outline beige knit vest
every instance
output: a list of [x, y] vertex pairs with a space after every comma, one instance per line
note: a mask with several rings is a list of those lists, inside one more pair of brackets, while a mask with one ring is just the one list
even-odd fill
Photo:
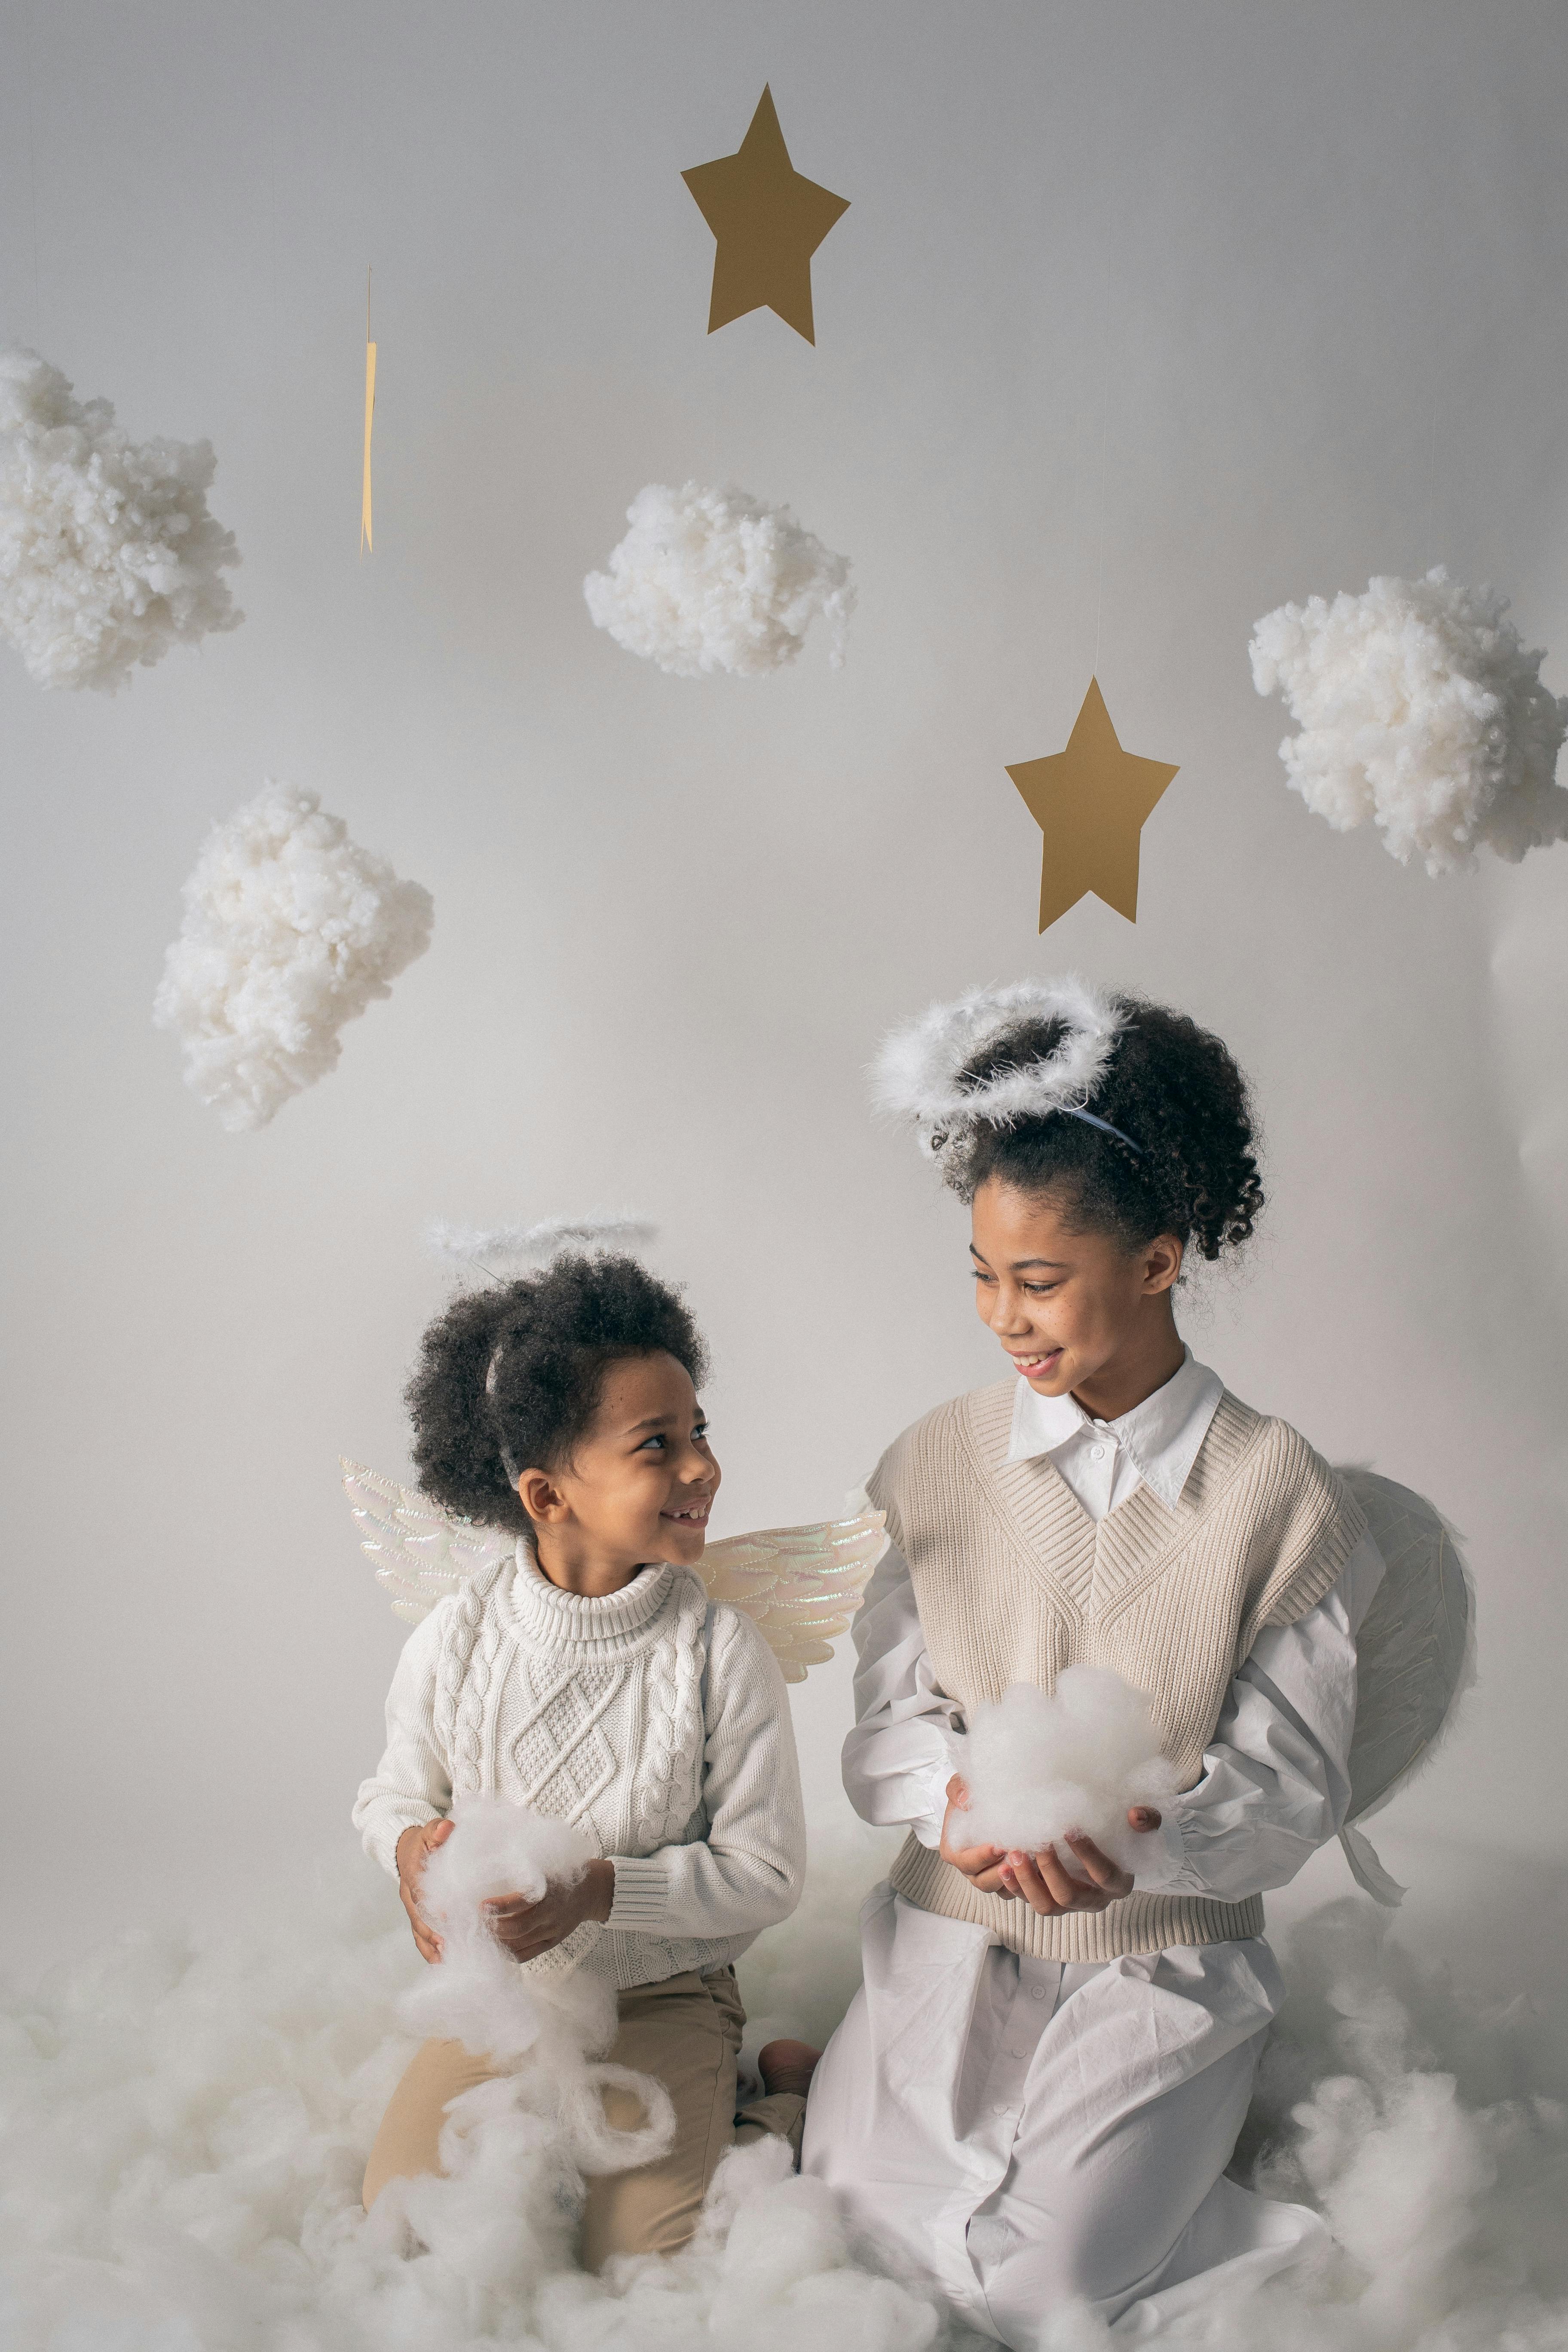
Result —
[[[1061, 1669], [1077, 1662], [1110, 1667], [1150, 1695], [1167, 1755], [1186, 1788], [1197, 1780], [1232, 1678], [1265, 1626], [1298, 1621], [1334, 1585], [1365, 1524], [1332, 1471], [1288, 1423], [1261, 1416], [1225, 1391], [1173, 1510], [1144, 1485], [1100, 1522], [1092, 1521], [1047, 1457], [1008, 1463], [1016, 1382], [1009, 1381], [946, 1403], [908, 1430], [883, 1456], [868, 1487], [909, 1568], [938, 1685], [965, 1708], [997, 1700], [1015, 1681], [1051, 1689]], [[1076, 1962], [1258, 1935], [1264, 1926], [1261, 1896], [1233, 1904], [1198, 1895], [1136, 1892], [1102, 1911], [1043, 1918], [1020, 1901], [977, 1894], [956, 1870], [910, 1835], [891, 1871], [893, 1887], [922, 1909], [985, 1925], [1009, 1949]]]

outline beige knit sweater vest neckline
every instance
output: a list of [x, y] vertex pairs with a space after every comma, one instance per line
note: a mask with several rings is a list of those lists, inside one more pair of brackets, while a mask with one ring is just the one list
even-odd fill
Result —
[[[1016, 1383], [1009, 1381], [944, 1404], [902, 1434], [879, 1463], [868, 1486], [908, 1565], [938, 1685], [966, 1709], [997, 1700], [1014, 1681], [1051, 1688], [1067, 1664], [1108, 1665], [1148, 1693], [1183, 1788], [1197, 1780], [1232, 1678], [1265, 1625], [1295, 1622], [1331, 1590], [1364, 1528], [1359, 1511], [1330, 1468], [1295, 1431], [1224, 1392], [1174, 1509], [1144, 1485], [1099, 1523], [1090, 1518], [1047, 1457], [1007, 1462]], [[1089, 1960], [1260, 1934], [1262, 1897], [1229, 1904], [1199, 1895], [1136, 1893], [1102, 1911], [1044, 1919], [1021, 1902], [981, 1894], [911, 1834], [890, 1874], [896, 1889], [922, 1908], [984, 1925], [1009, 1948], [1063, 1960]]]

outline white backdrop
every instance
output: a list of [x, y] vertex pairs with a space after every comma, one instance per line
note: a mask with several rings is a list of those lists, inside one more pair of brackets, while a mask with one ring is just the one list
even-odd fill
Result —
[[[1561, 146], [1568, 20], [1512, 0], [1055, 5], [302, 5], [6, 4], [0, 10], [0, 325], [115, 404], [131, 432], [213, 437], [246, 625], [104, 698], [43, 694], [0, 656], [6, 818], [7, 1472], [5, 1937], [34, 1948], [346, 1858], [399, 1633], [361, 1565], [334, 1478], [338, 1452], [401, 1468], [401, 1381], [443, 1283], [418, 1246], [432, 1213], [483, 1223], [623, 1202], [648, 1212], [713, 1341], [723, 1529], [823, 1515], [917, 1412], [998, 1369], [967, 1301], [962, 1213], [865, 1109], [862, 1066], [887, 1022], [972, 982], [1071, 965], [1166, 996], [1221, 1030], [1253, 1075], [1267, 1123], [1270, 1209], [1249, 1270], [1188, 1310], [1194, 1342], [1247, 1399], [1433, 1495], [1468, 1535], [1482, 1599], [1484, 1680], [1459, 1738], [1382, 1842], [1447, 1893], [1452, 1837], [1493, 1853], [1462, 1907], [1563, 1856], [1562, 1771], [1564, 851], [1437, 885], [1306, 814], [1275, 757], [1285, 715], [1249, 686], [1248, 624], [1279, 601], [1427, 564], [1504, 586], [1554, 688], [1568, 685]], [[311, 788], [437, 898], [435, 946], [347, 1035], [342, 1069], [257, 1136], [226, 1136], [185, 1091], [148, 1006], [201, 835], [270, 773]], [[750, 681], [668, 679], [593, 630], [579, 593], [643, 482], [697, 477], [786, 500], [857, 572], [849, 662]], [[1064, 743], [1096, 653], [1122, 741], [1182, 770], [1146, 830], [1137, 929], [1091, 900], [1036, 940], [1039, 836], [1002, 769]], [[853, 200], [816, 263], [816, 350], [766, 312], [704, 337], [712, 241], [678, 173], [735, 147], [769, 79], [796, 167]], [[842, 1659], [796, 1698], [815, 1818], [831, 1820], [849, 1683]], [[375, 263], [377, 551], [357, 554], [363, 283]]]

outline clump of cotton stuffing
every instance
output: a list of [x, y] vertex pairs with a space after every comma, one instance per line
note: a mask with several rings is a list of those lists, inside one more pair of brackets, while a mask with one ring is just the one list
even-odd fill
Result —
[[1506, 615], [1509, 601], [1489, 588], [1464, 588], [1437, 566], [1418, 581], [1375, 576], [1365, 593], [1283, 605], [1257, 622], [1249, 648], [1255, 686], [1260, 694], [1280, 693], [1301, 730], [1279, 746], [1290, 786], [1336, 830], [1350, 830], [1370, 819], [1382, 830], [1386, 848], [1405, 864], [1419, 856], [1430, 876], [1470, 866], [1480, 845], [1516, 864], [1528, 850], [1568, 837], [1568, 793], [1553, 782], [1558, 753], [1568, 730], [1568, 698], [1554, 698], [1539, 679], [1543, 651], [1527, 649]]
[[428, 948], [433, 913], [431, 896], [351, 838], [343, 820], [321, 809], [317, 794], [269, 781], [261, 793], [213, 829], [182, 892], [185, 910], [180, 935], [169, 949], [154, 1004], [154, 1023], [176, 1034], [184, 1051], [185, 1082], [231, 1131], [258, 1129], [292, 1096], [331, 1071], [340, 1059], [342, 1025], [389, 993], [391, 982]]
[[680, 490], [656, 483], [640, 491], [626, 512], [630, 529], [610, 555], [606, 571], [588, 575], [584, 592], [593, 621], [624, 647], [672, 674], [690, 677], [721, 671], [744, 677], [775, 670], [797, 658], [812, 620], [820, 614], [828, 626], [830, 666], [841, 667], [847, 623], [854, 602], [847, 562], [799, 525], [787, 507], [771, 507], [736, 488], [713, 489], [689, 481]]
[[29, 349], [0, 352], [0, 632], [21, 656], [32, 678], [42, 687], [117, 690], [138, 666], [153, 666], [174, 646], [240, 624], [222, 572], [241, 561], [233, 538], [206, 510], [216, 463], [210, 444], [156, 439], [137, 445], [115, 424], [113, 407], [102, 398], [78, 403], [68, 378]]
[[1110, 1669], [1076, 1664], [1063, 1670], [1049, 1695], [1034, 1685], [1013, 1685], [997, 1704], [973, 1709], [962, 1769], [969, 1798], [963, 1843], [1039, 1853], [1053, 1845], [1066, 1866], [1082, 1874], [1065, 1836], [1070, 1832], [1088, 1837], [1121, 1867], [1131, 1869], [1137, 1858], [1139, 1833], [1131, 1830], [1126, 1814], [1135, 1805], [1161, 1806], [1175, 1790], [1174, 1770], [1164, 1759], [1147, 1696]]
[[[532, 2106], [559, 2119], [579, 2170], [600, 2173], [647, 2162], [668, 2152], [675, 2135], [674, 2107], [664, 2086], [649, 2076], [605, 2061], [618, 2025], [615, 1995], [608, 1979], [578, 1965], [602, 1932], [595, 1923], [583, 1923], [564, 1942], [530, 1963], [519, 1963], [496, 1939], [486, 1906], [499, 1896], [539, 1902], [551, 1885], [578, 1885], [595, 1850], [577, 1826], [488, 1793], [458, 1798], [451, 1833], [427, 1854], [420, 1878], [419, 1906], [439, 1935], [442, 1957], [402, 1999], [401, 2021], [425, 2037], [459, 2039], [474, 2055], [489, 2058]], [[599, 2094], [605, 2086], [625, 2090], [641, 2102], [644, 2126], [624, 2133], [606, 2126]], [[499, 2095], [487, 2091], [476, 2112], [505, 2112]]]

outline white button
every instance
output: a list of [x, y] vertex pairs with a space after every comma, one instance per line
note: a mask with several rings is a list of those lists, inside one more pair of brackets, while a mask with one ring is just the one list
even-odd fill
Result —
[[1031, 1997], [1037, 2000], [1044, 2000], [1046, 1996], [1046, 1987], [1038, 1985], [1031, 1987]]
[[1108, 1449], [1102, 1444], [1097, 1444], [1091, 1448], [1091, 1459], [1098, 1461], [1104, 1460]]
[[998, 2103], [994, 2109], [994, 2113], [999, 2117], [1005, 2117], [1011, 2110], [1007, 2105]]

